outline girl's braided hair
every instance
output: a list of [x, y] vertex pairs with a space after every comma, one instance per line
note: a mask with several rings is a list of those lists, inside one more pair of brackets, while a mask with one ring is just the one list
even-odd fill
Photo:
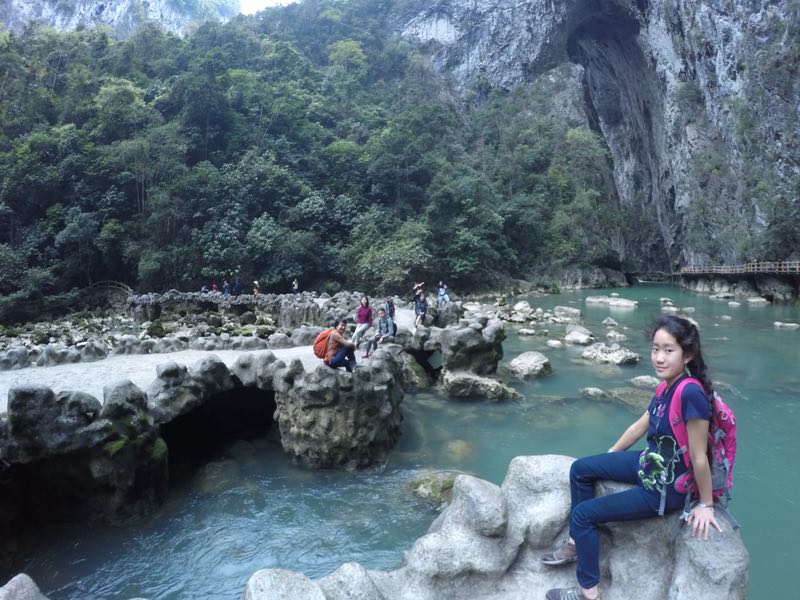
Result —
[[712, 401], [714, 393], [714, 387], [709, 375], [702, 355], [699, 332], [696, 326], [687, 319], [671, 315], [661, 315], [656, 321], [651, 334], [651, 340], [656, 332], [663, 329], [675, 338], [685, 354], [693, 356], [687, 365], [690, 374], [701, 382], [703, 388], [709, 400], [713, 412], [714, 403]]

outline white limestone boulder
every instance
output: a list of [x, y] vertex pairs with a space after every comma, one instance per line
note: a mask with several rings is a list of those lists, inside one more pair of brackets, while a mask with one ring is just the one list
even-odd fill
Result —
[[550, 361], [543, 353], [535, 351], [529, 351], [521, 354], [512, 360], [507, 366], [507, 370], [515, 377], [522, 379], [527, 379], [547, 375], [552, 373], [552, 367]]
[[636, 364], [639, 360], [639, 355], [617, 344], [606, 345], [605, 343], [599, 342], [588, 347], [581, 355], [584, 359], [600, 363], [606, 363], [620, 365]]

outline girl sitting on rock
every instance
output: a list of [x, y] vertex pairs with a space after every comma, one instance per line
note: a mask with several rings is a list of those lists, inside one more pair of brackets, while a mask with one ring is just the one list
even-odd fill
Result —
[[360, 297], [360, 305], [356, 312], [356, 328], [352, 340], [357, 350], [362, 336], [372, 324], [373, 320], [372, 308], [370, 307], [368, 298], [365, 296]]
[[[647, 411], [625, 431], [606, 453], [579, 459], [573, 463], [570, 472], [571, 505], [570, 518], [570, 537], [561, 547], [540, 559], [545, 565], [561, 565], [577, 561], [577, 576], [579, 587], [548, 590], [546, 600], [594, 600], [599, 598], [599, 542], [598, 525], [608, 522], [634, 520], [657, 516], [662, 502], [666, 513], [684, 506], [685, 494], [675, 490], [674, 483], [687, 469], [676, 450], [678, 445], [668, 417], [670, 403], [678, 382], [689, 374], [702, 382], [702, 387], [690, 382], [684, 388], [680, 397], [683, 404], [682, 415], [688, 431], [689, 453], [701, 500], [692, 509], [686, 522], [692, 526], [692, 535], [700, 539], [707, 539], [712, 526], [722, 532], [714, 514], [711, 475], [707, 454], [707, 444], [713, 389], [701, 352], [699, 333], [694, 324], [683, 318], [667, 315], [657, 319], [652, 336], [651, 360], [657, 377], [665, 381], [667, 386], [662, 396], [654, 396]], [[594, 498], [594, 485], [599, 479], [637, 484], [634, 488], [618, 493]], [[644, 453], [627, 450], [646, 433], [647, 449]]]

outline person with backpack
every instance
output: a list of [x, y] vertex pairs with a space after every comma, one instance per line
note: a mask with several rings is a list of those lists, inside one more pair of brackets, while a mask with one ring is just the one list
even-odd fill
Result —
[[392, 318], [388, 316], [384, 308], [379, 308], [376, 330], [376, 334], [368, 343], [367, 349], [362, 358], [369, 358], [371, 351], [377, 349], [379, 344], [392, 341], [395, 331], [394, 323]]
[[332, 368], [344, 367], [348, 372], [352, 372], [356, 367], [356, 360], [354, 352], [356, 345], [351, 341], [347, 340], [344, 336], [348, 323], [347, 319], [339, 319], [334, 324], [333, 328], [322, 331], [317, 337], [313, 345], [313, 349], [314, 353], [317, 357], [322, 358], [324, 363]]
[[[684, 513], [686, 522], [692, 526], [692, 536], [707, 540], [712, 527], [722, 531], [715, 514], [711, 467], [708, 457], [710, 427], [716, 422], [720, 406], [702, 356], [698, 329], [689, 320], [670, 315], [657, 318], [652, 336], [651, 360], [657, 376], [662, 381], [648, 408], [605, 453], [576, 460], [570, 468], [571, 505], [568, 540], [557, 549], [541, 558], [543, 564], [553, 566], [577, 562], [578, 587], [550, 589], [546, 595], [547, 600], [595, 600], [600, 598], [599, 538], [598, 525], [611, 521], [626, 521], [652, 517], [681, 509], [694, 492], [698, 500]], [[594, 483], [600, 479], [637, 484], [633, 489], [600, 497], [594, 497]], [[646, 434], [647, 447], [643, 452], [627, 450]], [[685, 489], [675, 484], [688, 479], [689, 473], [695, 482], [694, 489]], [[680, 404], [679, 414], [673, 404]]]

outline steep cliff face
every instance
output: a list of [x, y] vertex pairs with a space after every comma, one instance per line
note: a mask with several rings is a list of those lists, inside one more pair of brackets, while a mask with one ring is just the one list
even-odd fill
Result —
[[416, 40], [430, 53], [434, 66], [465, 88], [479, 75], [497, 86], [507, 87], [533, 80], [566, 61], [582, 65], [586, 111], [610, 148], [618, 196], [640, 226], [625, 241], [621, 257], [643, 268], [669, 269], [682, 264], [742, 260], [766, 249], [764, 232], [798, 211], [797, 191], [800, 180], [798, 41], [798, 1], [664, 0], [523, 0], [442, 0], [404, 19], [401, 29], [407, 38]]
[[90, 27], [107, 24], [120, 38], [129, 35], [144, 21], [156, 21], [167, 30], [180, 34], [193, 24], [205, 20], [225, 20], [239, 13], [239, 0], [0, 0], [0, 22], [12, 30], [19, 30], [32, 21], [37, 21], [61, 31], [72, 30], [80, 26]]

